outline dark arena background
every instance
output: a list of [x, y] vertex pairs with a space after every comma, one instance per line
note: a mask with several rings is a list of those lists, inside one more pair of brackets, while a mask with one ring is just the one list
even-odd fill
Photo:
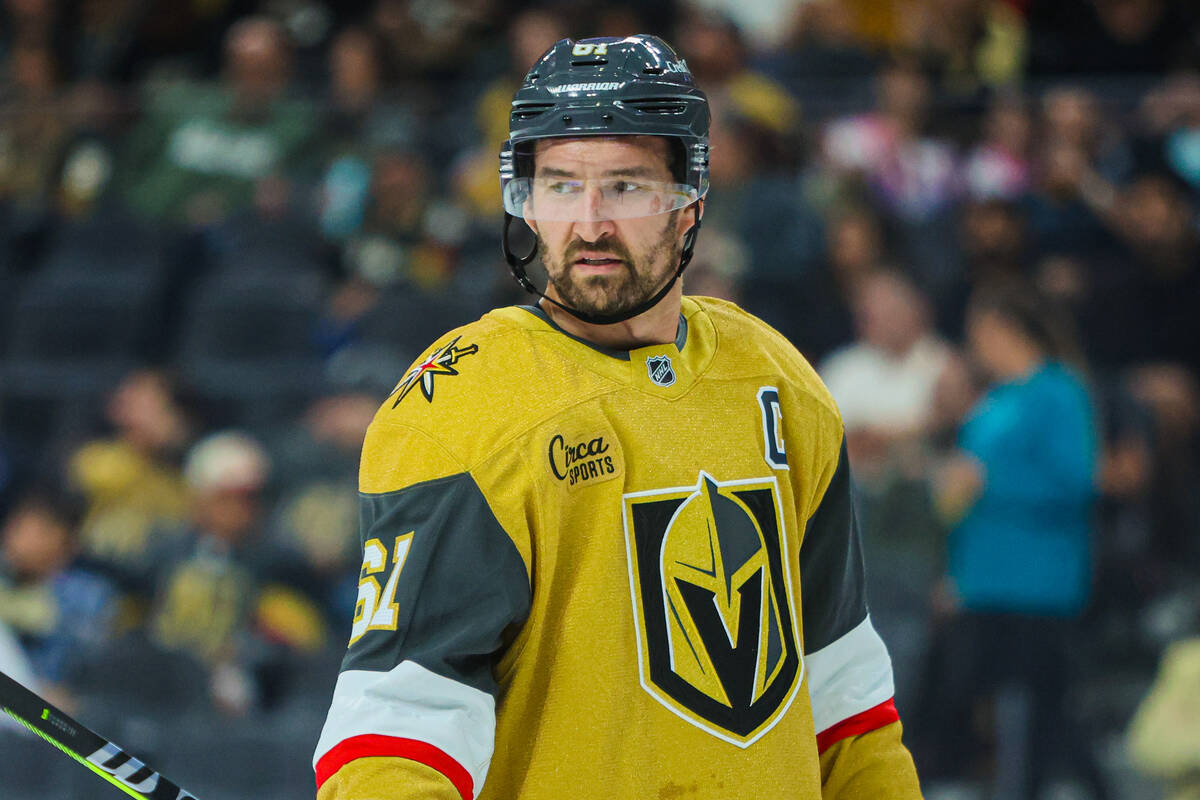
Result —
[[[1198, 796], [1200, 760], [1200, 5], [1186, 0], [684, 0], [666, 3], [522, 3], [511, 0], [3, 0], [0, 20], [0, 668], [205, 800], [312, 797], [311, 760], [353, 614], [360, 566], [355, 468], [365, 426], [406, 369], [442, 333], [498, 305], [527, 302], [500, 257], [501, 207], [496, 170], [513, 91], [537, 56], [558, 38], [656, 32], [678, 47], [713, 104], [711, 190], [686, 292], [734, 299], [785, 334], [824, 377], [845, 418], [864, 541], [872, 615], [892, 654], [905, 735], [930, 800], [1152, 800]], [[1000, 448], [981, 479], [1045, 494], [1038, 535], [1054, 537], [1062, 444], [1053, 406], [1011, 404], [1000, 424], [993, 417], [1005, 391], [990, 369], [1011, 359], [1015, 328], [1073, 372], [1091, 403], [1093, 448], [1075, 475], [1091, 505], [1083, 592], [1013, 635], [1011, 616], [964, 613], [953, 554], [981, 474], [961, 452], [963, 421], [1045, 431], [1031, 459], [1046, 471], [1011, 475], [1016, 457]], [[0, 797], [11, 800], [124, 796], [16, 725], [0, 724]], [[1034, 587], [1081, 580], [1053, 560], [1022, 558], [1020, 529], [996, 565]], [[1047, 775], [1039, 799], [1015, 789], [1031, 771]]]

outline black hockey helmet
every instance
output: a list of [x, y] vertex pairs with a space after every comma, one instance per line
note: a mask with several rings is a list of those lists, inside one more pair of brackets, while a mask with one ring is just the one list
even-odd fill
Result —
[[[676, 209], [701, 199], [708, 190], [708, 136], [710, 117], [707, 97], [695, 84], [687, 64], [666, 42], [655, 36], [640, 34], [623, 38], [609, 37], [558, 41], [533, 65], [514, 97], [510, 118], [510, 136], [500, 152], [500, 180], [505, 209], [502, 249], [516, 279], [527, 291], [545, 297], [528, 278], [525, 268], [536, 256], [536, 249], [521, 257], [510, 252], [508, 232], [514, 217], [524, 215], [528, 192], [521, 179], [532, 177], [533, 147], [538, 139], [593, 136], [646, 135], [670, 137], [678, 153]], [[582, 320], [604, 324], [622, 321], [642, 313], [662, 299], [690, 261], [699, 225], [699, 216], [686, 234], [680, 264], [673, 279], [645, 304], [623, 315], [595, 316], [559, 305]]]

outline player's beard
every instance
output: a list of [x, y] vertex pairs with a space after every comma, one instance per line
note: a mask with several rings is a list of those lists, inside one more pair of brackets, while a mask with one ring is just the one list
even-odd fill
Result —
[[[561, 263], [554, 263], [543, 239], [538, 238], [538, 252], [547, 270], [549, 282], [562, 302], [571, 308], [593, 315], [618, 315], [636, 308], [654, 296], [674, 273], [678, 266], [682, 246], [678, 238], [676, 222], [679, 210], [665, 214], [667, 221], [660, 237], [643, 252], [635, 254], [617, 237], [608, 237], [589, 243], [577, 238], [570, 242], [563, 254]], [[577, 274], [576, 260], [582, 251], [605, 254], [621, 261], [620, 266], [608, 273], [583, 276]]]

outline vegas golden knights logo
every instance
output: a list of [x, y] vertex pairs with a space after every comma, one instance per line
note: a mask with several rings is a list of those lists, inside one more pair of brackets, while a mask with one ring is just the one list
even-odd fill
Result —
[[719, 482], [702, 471], [695, 486], [634, 493], [624, 496], [624, 518], [643, 687], [663, 705], [696, 726], [741, 747], [750, 746], [781, 718], [794, 698], [802, 677], [803, 665], [796, 632], [786, 541], [776, 479]]

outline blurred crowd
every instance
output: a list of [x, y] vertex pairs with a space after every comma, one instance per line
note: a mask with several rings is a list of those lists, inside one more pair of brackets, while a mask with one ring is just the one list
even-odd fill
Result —
[[894, 654], [898, 700], [923, 777], [950, 789], [993, 784], [998, 797], [1030, 798], [1061, 773], [1087, 797], [1121, 797], [1113, 773], [1131, 763], [1183, 797], [1198, 789], [1200, 729], [1165, 693], [1200, 698], [1200, 254], [1200, 6], [1181, 0], [683, 0], [660, 4], [497, 0], [4, 0], [0, 9], [0, 651], [0, 669], [25, 676], [70, 711], [129, 706], [140, 698], [237, 721], [291, 707], [312, 712], [292, 733], [314, 739], [354, 605], [358, 574], [356, 461], [365, 426], [398, 377], [438, 334], [500, 305], [527, 301], [500, 259], [497, 160], [514, 88], [540, 53], [560, 37], [660, 33], [679, 49], [713, 104], [711, 193], [686, 292], [734, 299], [781, 330], [822, 373], [844, 415], [865, 538], [873, 616]]

